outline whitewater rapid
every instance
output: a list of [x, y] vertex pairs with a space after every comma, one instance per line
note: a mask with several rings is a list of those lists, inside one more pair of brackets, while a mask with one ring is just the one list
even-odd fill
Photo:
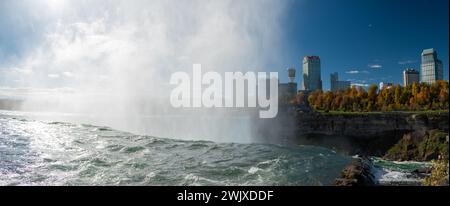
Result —
[[162, 138], [119, 131], [108, 127], [87, 124], [45, 121], [33, 119], [23, 115], [0, 112], [0, 185], [332, 185], [335, 178], [339, 176], [342, 168], [351, 161], [351, 157], [339, 154], [331, 150], [322, 147], [293, 145], [288, 147], [275, 145], [257, 144], [220, 143], [209, 141], [181, 140], [174, 138]]

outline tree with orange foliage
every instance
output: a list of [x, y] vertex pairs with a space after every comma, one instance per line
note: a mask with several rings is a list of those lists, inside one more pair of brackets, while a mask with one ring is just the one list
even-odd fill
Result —
[[336, 93], [328, 92], [323, 92], [320, 90], [312, 92], [307, 98], [311, 107], [317, 110], [346, 111], [382, 111], [415, 110], [444, 109], [448, 109], [449, 105], [449, 85], [448, 81], [438, 81], [430, 85], [423, 83], [415, 83], [406, 87], [402, 87], [399, 85], [387, 88], [383, 88], [378, 91], [377, 85], [371, 85], [367, 92], [362, 88], [352, 87], [346, 90], [337, 91]]

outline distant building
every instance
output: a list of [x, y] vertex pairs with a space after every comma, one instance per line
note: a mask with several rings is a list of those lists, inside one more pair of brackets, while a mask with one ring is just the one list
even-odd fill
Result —
[[287, 69], [288, 73], [289, 83], [279, 83], [278, 85], [278, 89], [279, 97], [283, 99], [290, 100], [294, 98], [297, 92], [297, 84], [295, 81], [295, 75], [296, 71], [294, 67], [291, 67]]
[[290, 67], [289, 69], [288, 67], [288, 76], [290, 83], [295, 83], [296, 69], [294, 67]]
[[404, 86], [412, 85], [414, 83], [419, 83], [419, 71], [416, 70], [411, 68], [409, 68], [403, 71], [403, 78]]
[[317, 56], [305, 56], [303, 59], [303, 76], [302, 89], [305, 90], [313, 91], [318, 89], [322, 89], [321, 70], [320, 58]]
[[297, 83], [295, 83], [289, 82], [291, 83], [280, 83], [278, 86], [278, 92], [280, 97], [285, 97], [290, 99], [294, 97], [296, 95], [297, 91]]
[[338, 74], [337, 72], [333, 72], [335, 73], [331, 73], [330, 78], [331, 91], [334, 92], [336, 92], [340, 90], [345, 90], [351, 87], [351, 82], [349, 81], [339, 81]]
[[431, 49], [427, 49], [423, 50], [422, 55], [421, 72], [420, 81], [428, 84], [432, 84], [438, 80], [443, 80], [443, 67], [442, 62], [438, 59], [437, 58], [437, 53], [432, 47]]
[[393, 87], [394, 85], [395, 84], [391, 83], [380, 82], [379, 84], [379, 88], [380, 90], [385, 89], [389, 89]]

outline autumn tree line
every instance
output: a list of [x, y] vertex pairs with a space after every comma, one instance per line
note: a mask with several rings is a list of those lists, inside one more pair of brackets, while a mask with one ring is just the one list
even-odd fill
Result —
[[423, 83], [416, 83], [403, 87], [398, 85], [382, 88], [380, 91], [376, 85], [371, 85], [367, 91], [361, 87], [357, 88], [354, 86], [346, 90], [337, 91], [336, 94], [330, 91], [324, 92], [320, 90], [312, 92], [307, 96], [301, 92], [296, 95], [292, 103], [298, 105], [307, 104], [315, 110], [330, 111], [366, 112], [369, 111], [397, 111], [440, 110], [449, 108], [449, 85], [448, 81], [438, 81], [430, 85]]

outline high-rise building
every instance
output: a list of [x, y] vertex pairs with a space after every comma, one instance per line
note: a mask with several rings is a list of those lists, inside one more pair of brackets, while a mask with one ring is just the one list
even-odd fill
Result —
[[442, 62], [438, 59], [437, 58], [437, 53], [432, 47], [431, 49], [427, 49], [423, 50], [422, 55], [421, 73], [420, 77], [420, 81], [423, 82], [430, 84], [443, 79], [443, 67]]
[[403, 78], [404, 86], [412, 85], [414, 83], [419, 83], [419, 71], [416, 70], [411, 68], [409, 68], [403, 71]]
[[322, 89], [321, 71], [320, 58], [317, 56], [305, 56], [303, 59], [303, 76], [302, 89], [304, 90], [313, 91], [318, 89]]
[[331, 72], [330, 79], [331, 91], [333, 92], [337, 92], [339, 90], [345, 90], [351, 87], [351, 82], [349, 81], [339, 81], [338, 73], [336, 72], [332, 73]]

